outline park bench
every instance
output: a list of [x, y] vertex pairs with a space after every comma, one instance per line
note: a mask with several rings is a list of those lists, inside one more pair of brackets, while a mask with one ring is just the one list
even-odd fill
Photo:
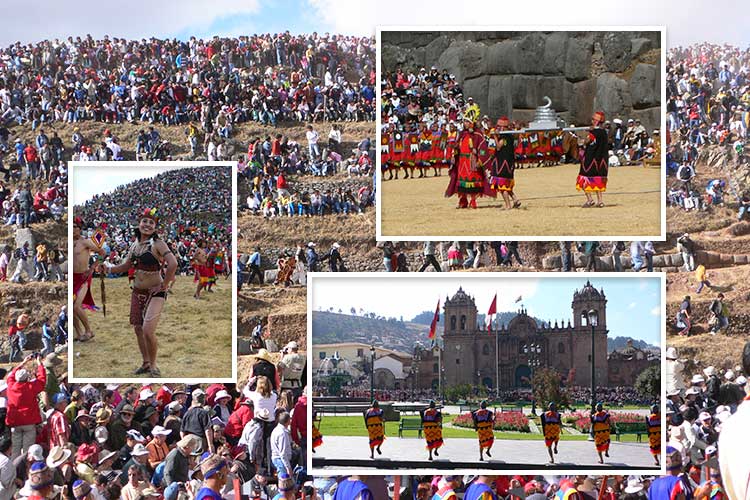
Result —
[[477, 409], [478, 409], [478, 405], [463, 404], [465, 405], [459, 405], [459, 413], [462, 414], [467, 412], [471, 412]]
[[523, 406], [515, 405], [513, 406], [500, 406], [499, 408], [501, 412], [522, 412]]
[[402, 418], [399, 423], [398, 435], [401, 439], [403, 437], [402, 435], [403, 431], [408, 430], [418, 430], [418, 437], [421, 438], [422, 436], [422, 430], [423, 430], [421, 418]]
[[634, 423], [624, 423], [614, 424], [614, 430], [615, 436], [617, 441], [620, 441], [620, 436], [622, 435], [631, 434], [636, 436], [637, 442], [642, 442], [642, 435], [647, 435], [648, 433], [647, 427], [645, 423], [636, 422]]

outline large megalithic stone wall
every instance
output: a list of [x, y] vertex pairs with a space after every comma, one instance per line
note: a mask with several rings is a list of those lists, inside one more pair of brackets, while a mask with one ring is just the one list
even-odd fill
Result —
[[473, 97], [484, 113], [494, 119], [505, 114], [516, 120], [531, 121], [535, 108], [544, 104], [543, 98], [546, 94], [553, 100], [553, 107], [569, 124], [588, 125], [594, 110], [604, 110], [608, 119], [640, 119], [649, 132], [659, 128], [661, 107], [661, 32], [393, 32], [383, 31], [381, 41], [382, 72], [392, 71], [399, 67], [435, 67], [448, 70], [464, 89], [464, 95]]

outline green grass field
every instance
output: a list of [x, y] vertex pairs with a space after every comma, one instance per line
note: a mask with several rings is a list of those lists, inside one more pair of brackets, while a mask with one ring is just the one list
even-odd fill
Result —
[[[166, 303], [157, 328], [158, 350], [157, 359], [163, 378], [232, 378], [232, 293], [231, 281], [220, 278], [212, 293], [203, 293], [200, 302], [193, 298], [195, 287], [192, 276], [178, 276]], [[134, 377], [133, 372], [142, 363], [133, 328], [129, 323], [129, 316], [131, 292], [126, 278], [105, 279], [107, 302], [107, 317], [100, 312], [87, 313], [96, 338], [87, 342], [73, 341], [73, 370], [75, 378], [98, 377], [104, 378]], [[92, 286], [95, 303], [101, 307], [100, 283], [95, 279]]]
[[[323, 416], [320, 429], [323, 436], [367, 436], [363, 418], [359, 416]], [[539, 441], [543, 439], [540, 433], [505, 432], [494, 431], [495, 439]], [[470, 429], [460, 429], [445, 426], [443, 430], [443, 438], [459, 438], [476, 439], [476, 433]], [[588, 435], [576, 434], [571, 434], [567, 427], [564, 426], [561, 441], [584, 441], [588, 439]], [[398, 436], [398, 422], [386, 422], [386, 436]], [[623, 435], [620, 442], [636, 442], [636, 435]], [[404, 431], [403, 436], [408, 437], [417, 437], [417, 431]], [[452, 422], [454, 416], [444, 414], [444, 423]], [[645, 443], [648, 439], [643, 437]]]

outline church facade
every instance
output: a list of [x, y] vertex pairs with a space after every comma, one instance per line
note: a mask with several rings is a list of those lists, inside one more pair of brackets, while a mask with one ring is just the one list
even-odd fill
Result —
[[447, 298], [444, 304], [443, 351], [425, 351], [418, 361], [423, 377], [416, 376], [416, 386], [426, 388], [435, 385], [438, 365], [435, 358], [438, 354], [442, 356], [443, 382], [446, 386], [461, 384], [482, 385], [494, 390], [498, 376], [500, 390], [527, 387], [535, 368], [546, 367], [556, 370], [569, 385], [591, 386], [592, 327], [588, 321], [588, 311], [597, 311], [598, 319], [594, 332], [596, 386], [609, 386], [608, 373], [606, 297], [603, 290], [597, 290], [588, 281], [582, 288], [574, 292], [571, 304], [572, 320], [568, 319], [566, 324], [555, 322], [540, 324], [522, 307], [507, 325], [493, 325], [490, 332], [476, 320], [478, 313], [474, 298], [460, 288], [451, 298]]

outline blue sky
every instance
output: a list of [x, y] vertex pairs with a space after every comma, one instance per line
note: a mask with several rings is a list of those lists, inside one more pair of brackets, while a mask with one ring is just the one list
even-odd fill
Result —
[[[587, 281], [583, 275], [561, 278], [525, 276], [479, 277], [463, 274], [437, 277], [379, 278], [364, 278], [323, 277], [313, 280], [313, 310], [320, 308], [349, 311], [353, 307], [384, 316], [409, 319], [423, 311], [434, 311], [438, 298], [441, 302], [441, 313], [446, 296], [452, 297], [460, 286], [475, 299], [479, 313], [486, 313], [496, 292], [498, 296], [498, 311], [516, 311], [520, 305], [514, 302], [520, 296], [529, 314], [544, 320], [573, 320], [571, 305], [574, 290], [582, 288]], [[607, 321], [610, 336], [627, 336], [659, 346], [661, 329], [661, 307], [660, 280], [653, 276], [633, 275], [633, 277], [592, 278], [591, 283], [598, 289], [603, 288], [607, 299]]]
[[[0, 46], [17, 41], [27, 42], [50, 38], [91, 34], [97, 38], [105, 34], [130, 38], [151, 37], [177, 37], [249, 34], [290, 30], [294, 33], [324, 32], [365, 35], [373, 35], [376, 26], [419, 24], [426, 26], [465, 26], [494, 24], [514, 27], [592, 25], [667, 25], [668, 46], [684, 45], [699, 41], [726, 42], [748, 47], [746, 20], [745, 12], [747, 3], [740, 0], [727, 0], [719, 4], [695, 0], [668, 0], [657, 2], [650, 0], [631, 0], [626, 4], [596, 0], [576, 0], [572, 2], [560, 2], [556, 0], [538, 0], [532, 9], [524, 2], [473, 1], [471, 9], [456, 8], [455, 0], [379, 0], [158, 0], [130, 0], [124, 4], [103, 3], [98, 0], [78, 0], [74, 3], [57, 0], [3, 0], [3, 12], [13, 19], [0, 29]], [[720, 16], [721, 22], [706, 22], [706, 14]]]
[[190, 167], [178, 166], [169, 162], [159, 162], [150, 166], [141, 165], [124, 167], [115, 162], [109, 162], [105, 165], [97, 164], [87, 164], [75, 166], [71, 170], [71, 197], [74, 205], [80, 205], [98, 194], [108, 193], [120, 186], [141, 179], [154, 177], [160, 173], [170, 170]]

